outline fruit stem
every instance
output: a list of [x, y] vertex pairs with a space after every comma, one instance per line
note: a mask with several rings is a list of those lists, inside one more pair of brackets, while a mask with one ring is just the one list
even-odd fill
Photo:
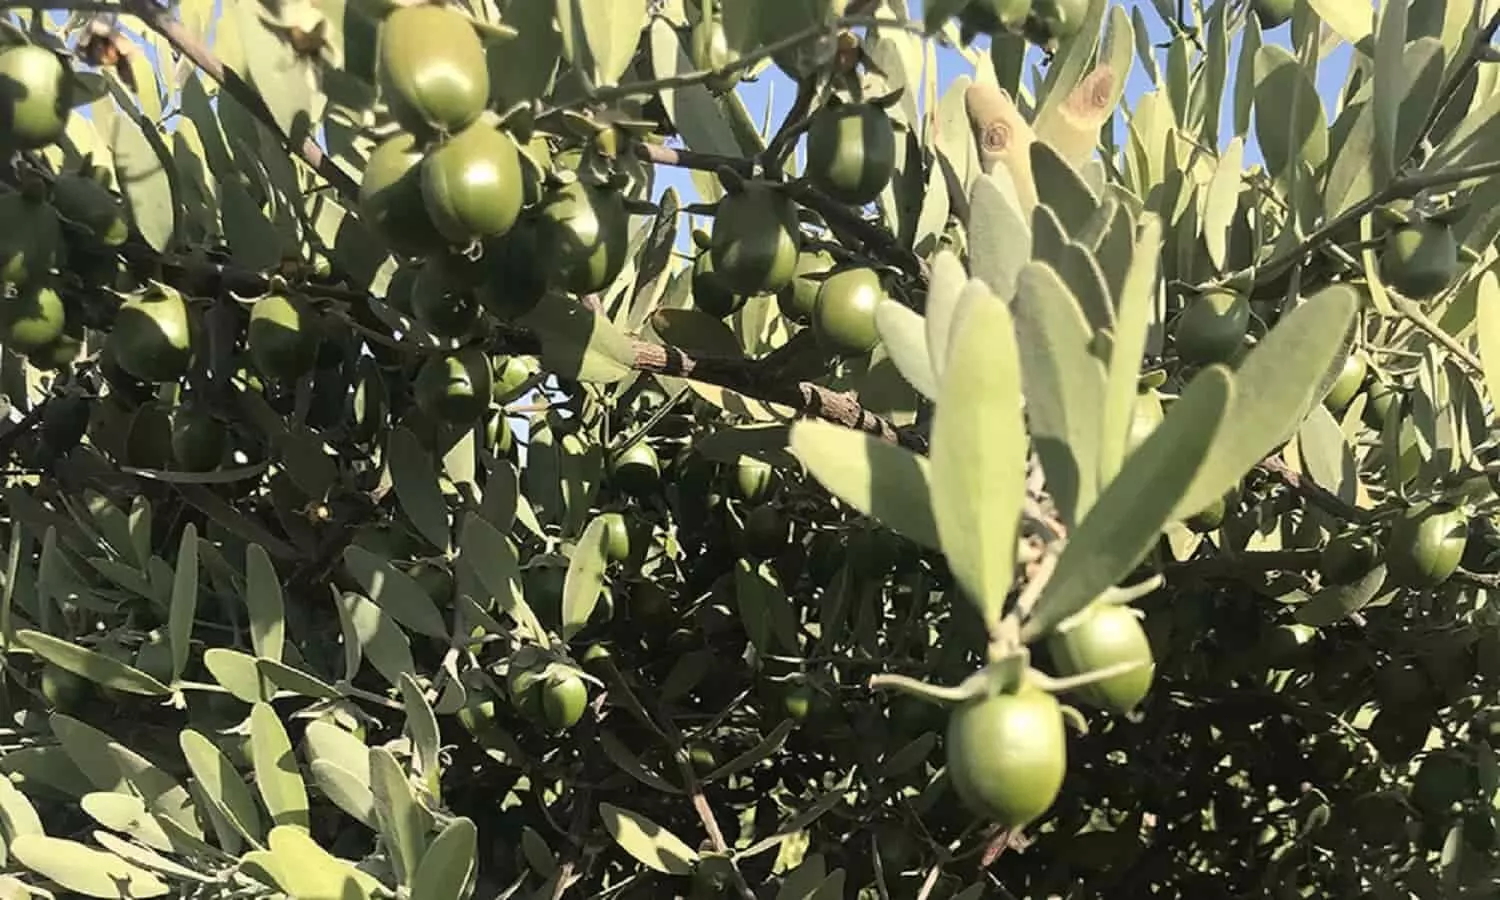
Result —
[[1029, 674], [1030, 680], [1043, 690], [1054, 694], [1068, 692], [1116, 677], [1130, 672], [1148, 663], [1140, 660], [1124, 662], [1074, 676], [1058, 678], [1033, 669]]
[[984, 692], [989, 675], [987, 669], [973, 674], [956, 686], [948, 687], [935, 685], [910, 677], [892, 673], [878, 674], [871, 677], [868, 683], [870, 688], [876, 690], [895, 690], [940, 705], [956, 705], [975, 698]]

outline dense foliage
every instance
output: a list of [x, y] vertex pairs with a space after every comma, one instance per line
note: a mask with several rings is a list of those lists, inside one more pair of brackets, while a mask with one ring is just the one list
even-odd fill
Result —
[[[4, 396], [0, 678], [0, 895], [101, 897], [480, 898], [1487, 897], [1500, 888], [1500, 613], [1499, 442], [1491, 431], [1500, 390], [1500, 104], [1493, 2], [1192, 1], [1129, 6], [1094, 0], [632, 0], [476, 0], [460, 5], [243, 0], [82, 4], [7, 14], [0, 29], [0, 391]], [[779, 72], [797, 91], [782, 121], [746, 107], [744, 86]], [[1349, 69], [1337, 91], [1320, 93], [1319, 66], [1339, 47]], [[665, 170], [689, 172], [698, 199], [656, 184]], [[938, 53], [968, 69], [941, 84]]]

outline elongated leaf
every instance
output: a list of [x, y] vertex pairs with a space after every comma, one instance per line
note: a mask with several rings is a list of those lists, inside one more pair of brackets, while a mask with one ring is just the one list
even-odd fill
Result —
[[264, 681], [284, 691], [315, 699], [328, 700], [338, 700], [344, 695], [334, 687], [307, 673], [270, 659], [258, 659], [255, 664]]
[[542, 342], [542, 361], [547, 370], [583, 383], [613, 384], [633, 375], [634, 349], [630, 340], [613, 322], [565, 295], [549, 293], [529, 313], [517, 320], [519, 324], [535, 331]]
[[998, 621], [1013, 578], [1020, 516], [1025, 494], [1027, 453], [1025, 424], [1022, 413], [1021, 366], [1014, 321], [1006, 304], [986, 290], [966, 305], [952, 344], [933, 427], [931, 458], [932, 512], [948, 563], [989, 626]]
[[366, 598], [354, 593], [345, 593], [336, 596], [336, 603], [346, 635], [346, 640], [352, 641], [358, 652], [354, 661], [364, 657], [393, 686], [397, 686], [402, 675], [415, 670], [410, 640], [393, 619]]
[[972, 188], [969, 229], [972, 275], [986, 284], [1001, 299], [1008, 300], [1014, 296], [1018, 280], [1032, 253], [1031, 223], [1013, 198], [1014, 190], [1009, 195], [1000, 185], [1001, 175], [987, 174], [976, 179]]
[[447, 551], [450, 545], [448, 510], [437, 480], [435, 463], [416, 436], [407, 428], [398, 428], [392, 432], [387, 449], [387, 455], [393, 487], [401, 508], [424, 539], [440, 550]]
[[881, 339], [881, 344], [904, 379], [927, 399], [936, 401], [938, 394], [938, 382], [927, 343], [927, 328], [922, 316], [899, 302], [884, 300], [876, 307], [876, 323]]
[[642, 864], [658, 872], [676, 875], [691, 875], [699, 855], [677, 836], [644, 816], [604, 802], [599, 808], [600, 816], [606, 828], [619, 846]]
[[1140, 448], [1126, 460], [1118, 476], [1101, 495], [1099, 502], [1072, 534], [1022, 633], [1028, 640], [1047, 635], [1061, 622], [1090, 605], [1097, 597], [1129, 575], [1159, 537], [1220, 434], [1220, 426], [1236, 395], [1232, 375], [1220, 365], [1203, 370], [1191, 383], [1163, 421]]
[[264, 846], [264, 828], [254, 799], [243, 779], [220, 749], [206, 736], [191, 729], [185, 729], [179, 736], [179, 744], [190, 769], [209, 800], [217, 806], [220, 814], [247, 840], [258, 849]]
[[409, 886], [413, 884], [420, 861], [427, 849], [427, 838], [432, 826], [432, 816], [414, 796], [405, 771], [386, 748], [375, 748], [370, 751], [371, 781], [380, 829], [401, 884]]
[[53, 713], [49, 718], [49, 726], [67, 753], [79, 770], [84, 773], [97, 790], [120, 792], [127, 791], [127, 781], [123, 772], [109, 749], [112, 737], [88, 724], [61, 713]]
[[310, 770], [317, 788], [337, 807], [365, 826], [373, 830], [378, 829], [379, 825], [375, 807], [375, 799], [367, 779], [362, 779], [343, 767], [324, 759], [318, 759], [311, 763]]
[[562, 605], [562, 631], [564, 640], [569, 640], [586, 626], [599, 600], [604, 584], [608, 522], [603, 517], [596, 517], [588, 525], [572, 551], [564, 582]]
[[249, 543], [246, 548], [245, 581], [245, 600], [248, 608], [250, 636], [255, 653], [260, 658], [280, 662], [283, 653], [285, 624], [285, 611], [280, 581], [269, 554], [259, 544]]
[[1341, 284], [1323, 289], [1284, 316], [1257, 347], [1248, 354], [1235, 373], [1234, 408], [1226, 418], [1224, 428], [1187, 494], [1183, 497], [1172, 518], [1178, 519], [1193, 515], [1224, 494], [1257, 463], [1293, 436], [1313, 404], [1320, 402], [1342, 362], [1360, 300], [1356, 287]]
[[418, 773], [436, 783], [440, 774], [440, 764], [439, 753], [441, 738], [436, 718], [419, 685], [414, 676], [408, 673], [401, 678], [399, 685], [406, 714], [406, 731], [411, 743], [415, 767]]
[[0, 780], [0, 825], [8, 839], [30, 834], [40, 835], [45, 833], [36, 809], [9, 778]]
[[169, 630], [173, 679], [180, 678], [187, 664], [191, 648], [192, 631], [197, 608], [198, 586], [198, 541], [196, 527], [188, 522], [182, 533], [175, 567], [169, 614]]
[[1107, 376], [1100, 437], [1099, 462], [1099, 482], [1105, 488], [1116, 477], [1124, 460], [1140, 379], [1140, 362], [1150, 330], [1152, 306], [1155, 300], [1162, 240], [1161, 219], [1151, 215], [1142, 223], [1121, 294], [1117, 299], [1117, 324], [1113, 338]]
[[933, 549], [941, 547], [930, 503], [929, 466], [927, 459], [903, 448], [858, 431], [818, 420], [804, 420], [793, 424], [790, 434], [790, 449], [824, 487], [845, 502], [912, 540]]
[[640, 33], [646, 22], [647, 0], [558, 0], [557, 15], [565, 58], [581, 69], [588, 72], [594, 84], [603, 86], [615, 84], [625, 71], [635, 52]]
[[412, 885], [412, 896], [430, 900], [461, 900], [475, 868], [477, 851], [477, 830], [472, 820], [460, 817], [451, 821], [434, 839], [422, 858]]
[[49, 662], [104, 687], [145, 696], [164, 696], [171, 693], [171, 689], [148, 674], [111, 657], [92, 651], [68, 641], [42, 632], [22, 630], [16, 633], [17, 641]]
[[1370, 603], [1380, 592], [1386, 581], [1387, 571], [1385, 565], [1379, 565], [1352, 583], [1326, 586], [1320, 589], [1294, 610], [1293, 617], [1298, 623], [1318, 627], [1330, 626], [1352, 615]]
[[263, 676], [255, 657], [223, 647], [215, 647], [205, 651], [203, 658], [204, 666], [218, 683], [237, 699], [246, 704], [251, 704], [270, 699], [274, 689]]
[[161, 253], [169, 249], [177, 230], [176, 213], [178, 208], [172, 156], [155, 125], [140, 118], [121, 90], [111, 80], [110, 87], [122, 109], [130, 112], [111, 117], [108, 134], [116, 181], [125, 197], [131, 223], [153, 249]]
[[415, 632], [440, 639], [446, 638], [448, 634], [446, 624], [428, 592], [412, 577], [399, 570], [388, 560], [357, 545], [351, 545], [344, 551], [344, 562], [349, 571], [365, 590], [366, 596], [395, 620]]
[[283, 889], [294, 898], [328, 898], [332, 900], [357, 900], [368, 897], [382, 888], [377, 880], [348, 862], [337, 858], [324, 849], [303, 829], [283, 825], [272, 829], [269, 838], [277, 879]]
[[546, 631], [522, 596], [520, 567], [515, 548], [505, 536], [486, 520], [477, 516], [467, 516], [464, 521], [460, 534], [460, 563], [469, 568], [500, 609], [510, 616], [516, 623], [539, 639]]
[[1500, 406], [1500, 275], [1492, 268], [1482, 273], [1479, 279], [1477, 302], [1477, 331], [1480, 357], [1483, 367], [1485, 384], [1491, 402]]
[[306, 830], [310, 828], [309, 809], [306, 788], [298, 768], [287, 733], [274, 709], [266, 702], [255, 704], [251, 713], [251, 757], [254, 765], [256, 785], [262, 801], [274, 824], [292, 826]]
[[9, 848], [11, 856], [23, 866], [65, 889], [88, 897], [105, 898], [149, 898], [167, 895], [169, 886], [151, 873], [132, 865], [112, 854], [66, 839], [36, 835], [24, 835], [13, 839]]

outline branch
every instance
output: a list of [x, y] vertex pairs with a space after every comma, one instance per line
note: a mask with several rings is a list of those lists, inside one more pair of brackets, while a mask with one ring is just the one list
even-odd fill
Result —
[[[854, 210], [799, 182], [777, 185], [794, 200], [822, 216], [832, 229], [847, 236], [850, 243], [863, 245], [869, 253], [913, 276], [925, 281], [928, 276], [928, 264], [912, 250], [901, 245], [895, 235], [862, 217]], [[635, 153], [641, 160], [655, 164], [715, 172], [723, 166], [749, 177], [754, 171], [753, 161], [747, 159], [671, 148], [659, 145], [642, 143], [636, 145]]]
[[332, 160], [310, 135], [303, 138], [299, 146], [281, 129], [261, 94], [232, 70], [226, 67], [218, 57], [169, 12], [175, 5], [158, 5], [150, 0], [126, 0], [123, 7], [160, 35], [179, 53], [190, 60], [276, 135], [287, 150], [300, 158], [326, 181], [345, 201], [353, 201], [358, 195], [358, 183]]
[[1280, 457], [1269, 457], [1256, 466], [1263, 472], [1279, 481], [1303, 498], [1339, 519], [1365, 524], [1372, 522], [1374, 518], [1369, 511], [1352, 505], [1316, 483], [1309, 477], [1291, 468]]

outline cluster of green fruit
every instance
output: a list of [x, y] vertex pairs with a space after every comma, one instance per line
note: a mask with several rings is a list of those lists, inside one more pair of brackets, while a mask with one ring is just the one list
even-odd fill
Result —
[[536, 648], [526, 647], [513, 654], [507, 666], [506, 688], [510, 701], [523, 718], [556, 731], [566, 730], [579, 722], [588, 706], [588, 690], [583, 678], [578, 671], [567, 664], [551, 658]]
[[1077, 34], [1088, 11], [1089, 0], [970, 0], [958, 13], [960, 27], [966, 35], [982, 34], [993, 35], [1005, 33], [1018, 35], [1043, 48], [1054, 50], [1064, 41]]
[[[1066, 725], [1061, 702], [1033, 680], [1024, 677], [1010, 689], [991, 693], [958, 706], [949, 716], [945, 745], [948, 776], [957, 795], [972, 811], [997, 824], [1017, 829], [1037, 819], [1055, 803], [1067, 773]], [[1044, 643], [1053, 671], [1067, 679], [1112, 668], [1134, 666], [1118, 673], [1086, 684], [1074, 693], [1080, 702], [1115, 715], [1128, 715], [1140, 705], [1152, 685], [1155, 669], [1151, 648], [1138, 612], [1124, 605], [1099, 602], [1065, 623]]]

